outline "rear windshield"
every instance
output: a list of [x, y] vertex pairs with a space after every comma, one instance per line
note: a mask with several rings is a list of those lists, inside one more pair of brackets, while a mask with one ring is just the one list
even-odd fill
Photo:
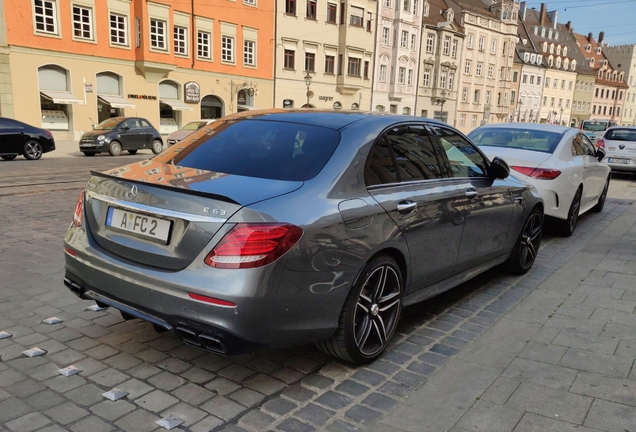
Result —
[[513, 128], [480, 128], [469, 133], [469, 137], [477, 146], [489, 146], [529, 150], [547, 153], [553, 153], [562, 137], [563, 133], [536, 130], [532, 130]]
[[582, 130], [595, 132], [602, 131], [606, 130], [608, 127], [608, 122], [584, 121], [582, 125]]
[[243, 120], [222, 122], [197, 141], [187, 146], [171, 161], [176, 165], [230, 174], [277, 180], [304, 181], [315, 177], [329, 160], [340, 140], [340, 133], [335, 130], [311, 125], [292, 123], [247, 119]]
[[636, 141], [636, 129], [609, 129], [605, 134], [605, 138], [609, 140], [624, 141]]

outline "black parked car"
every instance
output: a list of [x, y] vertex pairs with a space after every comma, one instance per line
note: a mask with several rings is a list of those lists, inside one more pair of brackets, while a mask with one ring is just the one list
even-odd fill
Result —
[[108, 152], [113, 156], [119, 156], [124, 149], [133, 155], [140, 149], [151, 149], [155, 155], [159, 153], [163, 150], [163, 142], [160, 134], [151, 124], [148, 120], [141, 118], [133, 117], [114, 117], [104, 121], [99, 124], [91, 131], [84, 134], [81, 139], [79, 145], [80, 150], [87, 156], [92, 156], [98, 153]]
[[22, 155], [27, 159], [32, 160], [36, 160], [40, 159], [43, 153], [49, 152], [55, 150], [55, 144], [53, 136], [51, 132], [47, 130], [29, 125], [16, 120], [0, 117], [0, 158], [7, 160], [14, 160], [18, 155]]

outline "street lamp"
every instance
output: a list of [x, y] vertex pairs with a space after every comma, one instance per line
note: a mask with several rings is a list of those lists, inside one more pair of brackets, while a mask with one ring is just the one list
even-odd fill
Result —
[[312, 76], [307, 72], [304, 78], [306, 86], [307, 86], [307, 94], [306, 92], [307, 99], [307, 103], [306, 101], [307, 108], [309, 108], [310, 96], [310, 87], [312, 79]]
[[444, 117], [444, 113], [443, 108], [446, 101], [446, 94], [445, 90], [442, 90], [439, 97], [436, 100], [436, 104], [440, 104], [440, 118], [439, 120], [446, 122], [446, 120]]

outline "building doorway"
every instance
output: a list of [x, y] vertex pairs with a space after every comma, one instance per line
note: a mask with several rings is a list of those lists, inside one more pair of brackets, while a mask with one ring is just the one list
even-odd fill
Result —
[[200, 119], [217, 119], [222, 117], [225, 115], [224, 110], [224, 105], [222, 100], [216, 96], [212, 95], [208, 95], [203, 97], [201, 101], [201, 112]]

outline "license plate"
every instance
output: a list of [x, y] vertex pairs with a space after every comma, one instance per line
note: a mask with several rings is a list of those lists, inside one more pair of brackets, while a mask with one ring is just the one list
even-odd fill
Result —
[[608, 158], [608, 163], [627, 164], [631, 163], [629, 159], [617, 158]]
[[112, 207], [109, 207], [106, 220], [106, 226], [120, 230], [136, 234], [145, 238], [153, 239], [167, 244], [171, 226], [171, 222], [169, 221], [133, 212]]

